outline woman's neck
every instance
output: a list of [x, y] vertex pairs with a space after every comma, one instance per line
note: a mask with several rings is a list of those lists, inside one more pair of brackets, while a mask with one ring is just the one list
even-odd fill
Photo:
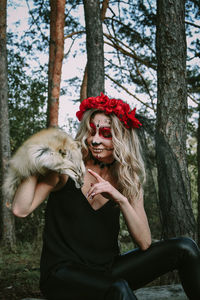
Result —
[[93, 160], [94, 165], [97, 165], [101, 168], [99, 169], [110, 168], [113, 164], [114, 166], [115, 160], [115, 158], [111, 163], [107, 163], [103, 162], [92, 156], [91, 159], [92, 160]]

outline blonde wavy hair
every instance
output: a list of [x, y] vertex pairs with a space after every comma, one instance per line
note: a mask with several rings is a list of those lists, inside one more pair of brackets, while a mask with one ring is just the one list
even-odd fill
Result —
[[[114, 148], [113, 154], [116, 162], [113, 166], [112, 171], [112, 175], [114, 176], [117, 183], [118, 189], [129, 201], [131, 203], [133, 203], [135, 199], [139, 198], [143, 192], [143, 188], [142, 187], [145, 181], [145, 170], [140, 143], [135, 129], [129, 129], [125, 128], [121, 121], [117, 117], [114, 113], [107, 115], [111, 120], [111, 124], [112, 140]], [[84, 161], [87, 162], [91, 157], [86, 141], [90, 132], [90, 122], [93, 117], [98, 113], [105, 113], [99, 110], [91, 109], [85, 112], [79, 126], [76, 137], [75, 139], [82, 143], [82, 152]]]

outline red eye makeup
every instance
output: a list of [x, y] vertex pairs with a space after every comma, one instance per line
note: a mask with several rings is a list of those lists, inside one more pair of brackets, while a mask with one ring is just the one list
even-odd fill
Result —
[[91, 122], [90, 125], [91, 131], [91, 135], [94, 136], [98, 130], [99, 132], [99, 136], [100, 136], [106, 139], [112, 139], [112, 138], [111, 128], [109, 127], [101, 127], [97, 128], [95, 124]]

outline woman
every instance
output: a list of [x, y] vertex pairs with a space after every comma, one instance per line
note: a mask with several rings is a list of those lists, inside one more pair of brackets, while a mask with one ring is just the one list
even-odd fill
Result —
[[[177, 269], [184, 289], [189, 299], [200, 299], [200, 252], [194, 241], [188, 238], [178, 238], [151, 244], [151, 235], [143, 204], [143, 194], [142, 187], [145, 177], [145, 172], [136, 131], [141, 124], [135, 117], [135, 110], [131, 111], [129, 105], [120, 100], [110, 99], [101, 93], [101, 96], [85, 99], [81, 104], [77, 117], [81, 122], [76, 138], [82, 145], [83, 158], [86, 169], [83, 186], [80, 190], [76, 188], [73, 181], [68, 176], [50, 172], [41, 182], [36, 175], [24, 181], [17, 190], [13, 203], [13, 213], [19, 217], [23, 217], [29, 214], [49, 196], [46, 211], [43, 246], [41, 258], [41, 278], [40, 283], [41, 289], [47, 299], [58, 300], [81, 300], [99, 299], [126, 300], [137, 299], [132, 291], [141, 287], [167, 272]], [[120, 211], [123, 215], [131, 236], [139, 248], [121, 256], [118, 245], [119, 219]]]

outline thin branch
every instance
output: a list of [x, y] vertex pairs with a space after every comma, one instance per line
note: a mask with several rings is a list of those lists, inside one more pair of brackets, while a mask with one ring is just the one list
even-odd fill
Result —
[[148, 3], [151, 10], [152, 12], [152, 7], [150, 1], [147, 0]]
[[[137, 70], [136, 70], [139, 76], [140, 76], [143, 83], [151, 100], [151, 105], [152, 103], [153, 110], [155, 110], [154, 107], [153, 99], [151, 95], [145, 80], [139, 70], [137, 66], [136, 64], [136, 66]], [[128, 69], [122, 66], [118, 67], [120, 66], [115, 64], [114, 63], [109, 61], [109, 60], [105, 58], [106, 61], [112, 66], [116, 68], [121, 70], [121, 69], [126, 72], [129, 72], [131, 79], [132, 77], [131, 70], [126, 70]]]
[[135, 64], [137, 73], [141, 79], [146, 90], [150, 98], [153, 110], [155, 111], [154, 106], [153, 99], [152, 97], [146, 81], [142, 74], [143, 73], [141, 73], [136, 61], [135, 60]]
[[[116, 35], [117, 37], [115, 30], [114, 24], [112, 20], [112, 22], [111, 25], [114, 36], [115, 40], [116, 39]], [[121, 60], [118, 49], [116, 49], [117, 51], [117, 57], [119, 61], [119, 64], [121, 64]], [[118, 6], [119, 18], [120, 16], [120, 11]], [[111, 34], [110, 36], [112, 36]], [[119, 3], [118, 4], [119, 6]]]
[[140, 41], [144, 43], [152, 52], [152, 53], [156, 54], [156, 52], [153, 48], [149, 46], [141, 36], [136, 30], [130, 29], [131, 28], [127, 25], [116, 19], [112, 18], [108, 18], [110, 17], [106, 18], [106, 19], [110, 20], [108, 19], [112, 20], [112, 22], [114, 21], [125, 27], [126, 27], [133, 32], [139, 37]]
[[[143, 85], [144, 85], [147, 92], [148, 93], [151, 100], [151, 103], [154, 110], [155, 110], [154, 107], [153, 99], [147, 84], [145, 79], [140, 71], [138, 66], [137, 63], [138, 62], [135, 62], [136, 70], [143, 83]], [[112, 66], [118, 69], [121, 69], [127, 72], [129, 72], [131, 79], [132, 77], [131, 70], [128, 71], [127, 68], [121, 66], [120, 68], [119, 65], [114, 64], [114, 63], [109, 61], [109, 60], [105, 58], [106, 61]]]
[[[112, 36], [105, 33], [104, 32], [104, 36], [105, 36], [113, 43], [111, 44], [105, 41], [104, 42], [104, 43], [114, 48], [123, 54], [135, 59], [139, 62], [145, 65], [149, 68], [153, 68], [151, 69], [156, 70], [156, 66], [155, 66], [148, 62], [142, 59], [138, 56], [135, 54], [134, 50], [129, 47], [119, 40]], [[79, 31], [71, 33], [64, 37], [64, 39], [71, 38], [72, 36], [85, 33], [85, 31]], [[113, 39], [117, 41], [116, 42], [119, 42], [131, 51], [132, 53], [129, 52], [124, 49], [116, 43], [113, 41]]]
[[200, 26], [196, 24], [186, 21], [184, 22], [187, 24], [193, 26], [193, 27], [200, 28]]
[[188, 97], [196, 104], [199, 105], [199, 101], [198, 101], [193, 97], [192, 96], [192, 95], [188, 93]]
[[[155, 70], [156, 70], [156, 66], [155, 66], [148, 62], [142, 59], [138, 56], [133, 53], [131, 53], [127, 51], [117, 44], [111, 40], [112, 42], [112, 44], [108, 43], [109, 42], [104, 41], [104, 43], [112, 47], [113, 47], [118, 50], [123, 54], [137, 60], [139, 62], [143, 64], [149, 68], [151, 68]], [[104, 35], [106, 35], [105, 33]]]
[[104, 35], [111, 41], [112, 41], [114, 44], [113, 39], [116, 43], [121, 44], [125, 47], [137, 57], [138, 57], [135, 51], [130, 47], [124, 43], [120, 40], [115, 37], [112, 36], [105, 33]]
[[43, 39], [48, 41], [48, 38], [46, 36], [46, 34], [45, 36], [41, 30], [41, 28], [38, 24], [35, 18], [34, 17], [34, 16], [31, 10], [29, 5], [28, 0], [26, 0], [26, 2], [28, 9], [30, 15], [33, 20], [34, 24], [35, 24], [38, 30], [41, 34], [43, 38]]
[[196, 55], [190, 58], [187, 58], [187, 60], [188, 62], [198, 57]]
[[71, 36], [82, 34], [86, 32], [84, 31], [76, 31], [78, 32], [73, 32], [64, 37], [64, 39], [67, 39], [73, 37]]
[[[73, 4], [69, 10], [68, 8], [66, 15], [65, 14], [65, 19], [67, 19], [71, 12], [77, 5], [78, 4], [74, 4], [74, 6]], [[66, 4], [67, 4], [67, 3], [66, 2]]]
[[64, 53], [64, 58], [66, 58], [69, 54], [75, 42], [75, 38], [74, 40], [73, 38], [70, 46], [68, 49], [67, 53], [65, 55]]
[[114, 62], [109, 60], [105, 57], [105, 61], [107, 61], [111, 66], [117, 68], [115, 69], [119, 69], [119, 72], [122, 68], [122, 70], [128, 72], [127, 68], [122, 65], [120, 66], [116, 64], [112, 63]]
[[145, 103], [136, 96], [134, 95], [130, 92], [117, 81], [110, 77], [109, 75], [105, 74], [106, 78], [107, 77], [112, 81], [118, 86], [128, 93], [130, 95], [133, 97], [138, 101], [143, 104], [143, 105], [147, 107], [155, 112], [155, 109], [150, 106], [149, 105]]

